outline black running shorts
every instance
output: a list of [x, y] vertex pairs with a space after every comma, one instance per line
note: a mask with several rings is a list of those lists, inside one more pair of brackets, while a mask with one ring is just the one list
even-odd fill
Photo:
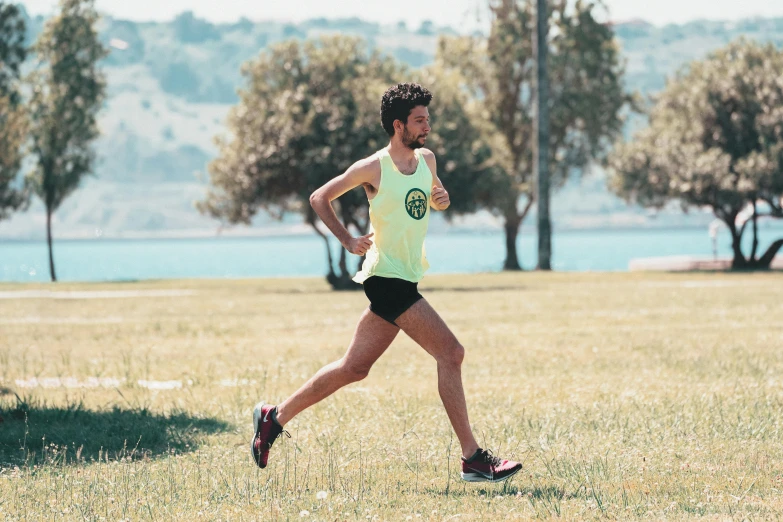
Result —
[[363, 287], [366, 295], [370, 301], [370, 310], [380, 317], [391, 323], [396, 325], [395, 320], [419, 300], [423, 297], [418, 291], [418, 283], [414, 283], [401, 279], [372, 276], [363, 282]]

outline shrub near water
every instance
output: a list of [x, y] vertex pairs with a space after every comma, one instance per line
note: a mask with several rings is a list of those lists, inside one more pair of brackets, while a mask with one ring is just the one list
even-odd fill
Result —
[[[257, 400], [281, 401], [322, 365], [341, 356], [367, 300], [359, 293], [333, 293], [319, 280], [217, 281], [175, 281], [113, 285], [60, 285], [56, 291], [89, 290], [94, 297], [118, 288], [135, 297], [82, 299], [0, 299], [0, 518], [6, 520], [188, 520], [518, 520], [537, 518], [775, 518], [780, 511], [783, 480], [780, 413], [783, 400], [783, 330], [780, 326], [782, 283], [777, 275], [502, 274], [463, 276], [429, 276], [422, 284], [422, 293], [438, 309], [468, 350], [463, 372], [471, 417], [479, 442], [501, 455], [522, 460], [525, 469], [505, 485], [465, 484], [459, 480], [459, 447], [438, 398], [434, 361], [402, 334], [367, 377], [300, 415], [285, 427], [293, 436], [274, 443], [269, 469], [257, 470], [250, 459], [251, 409]], [[34, 286], [4, 285], [0, 292], [32, 290]]]

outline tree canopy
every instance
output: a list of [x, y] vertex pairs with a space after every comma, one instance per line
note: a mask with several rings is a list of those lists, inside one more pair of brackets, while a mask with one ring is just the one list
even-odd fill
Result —
[[[497, 193], [490, 206], [504, 217], [507, 252], [504, 269], [520, 269], [516, 240], [520, 225], [535, 202], [533, 156], [535, 64], [532, 42], [535, 25], [535, 0], [500, 0], [492, 3], [493, 20], [489, 37], [447, 37], [440, 40], [435, 61], [442, 67], [460, 71], [466, 87], [483, 105], [483, 112], [503, 137], [510, 157], [507, 164], [508, 190]], [[593, 15], [594, 3], [579, 0], [573, 7], [562, 1], [550, 2], [549, 79], [550, 134], [549, 153], [550, 173], [554, 187], [562, 185], [569, 176], [604, 158], [612, 142], [619, 136], [624, 122], [622, 113], [634, 99], [624, 92], [622, 79], [624, 70], [611, 27], [597, 21]]]
[[26, 138], [27, 128], [26, 110], [21, 102], [20, 83], [20, 68], [26, 57], [25, 38], [25, 23], [20, 9], [17, 5], [0, 2], [0, 220], [8, 218], [12, 212], [24, 207], [29, 199], [25, 191], [17, 181], [22, 162], [23, 153], [22, 148]]
[[[208, 166], [212, 186], [205, 200], [197, 204], [200, 211], [231, 223], [248, 223], [260, 209], [280, 218], [286, 212], [297, 212], [325, 240], [328, 265], [327, 279], [336, 288], [351, 287], [352, 271], [347, 267], [346, 252], [342, 249], [336, 268], [329, 247], [329, 236], [318, 227], [317, 217], [308, 202], [312, 192], [362, 158], [369, 156], [387, 144], [389, 138], [381, 127], [379, 112], [382, 95], [388, 87], [410, 77], [422, 82], [435, 93], [430, 109], [433, 131], [430, 146], [437, 155], [440, 176], [450, 191], [454, 212], [471, 212], [493, 196], [499, 180], [490, 129], [460, 89], [455, 73], [433, 68], [412, 75], [393, 58], [369, 51], [363, 40], [341, 36], [327, 36], [317, 40], [283, 42], [244, 66], [243, 71], [247, 84], [240, 92], [240, 102], [231, 112], [228, 119], [229, 137], [217, 139], [220, 155]], [[346, 227], [362, 234], [367, 232], [369, 225], [368, 201], [364, 190], [357, 188], [335, 200], [336, 213]]]
[[106, 54], [106, 50], [99, 41], [96, 28], [99, 17], [94, 6], [94, 0], [60, 0], [59, 13], [49, 20], [34, 46], [39, 66], [31, 75], [32, 97], [30, 103], [30, 131], [36, 166], [28, 178], [33, 190], [41, 199], [46, 209], [51, 280], [57, 281], [52, 251], [51, 219], [53, 214], [70, 194], [78, 188], [83, 178], [92, 172], [94, 153], [91, 146], [99, 134], [96, 118], [105, 97], [105, 79], [97, 64]]
[[[671, 201], [677, 201], [686, 209], [690, 207], [709, 207], [732, 233], [733, 268], [767, 268], [783, 241], [776, 241], [758, 258], [757, 219], [763, 216], [782, 218], [781, 199], [783, 195], [783, 76], [783, 52], [773, 46], [740, 40], [710, 55], [706, 60], [692, 63], [668, 82], [664, 91], [657, 96], [649, 117], [649, 126], [636, 134], [630, 142], [618, 145], [610, 160], [610, 187], [618, 195], [647, 207], [661, 207]], [[750, 254], [743, 253], [741, 238], [749, 222], [754, 230]]]

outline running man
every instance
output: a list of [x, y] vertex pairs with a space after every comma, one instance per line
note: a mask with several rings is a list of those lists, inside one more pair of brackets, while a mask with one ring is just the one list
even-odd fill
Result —
[[[436, 174], [436, 159], [432, 152], [423, 147], [430, 131], [428, 106], [433, 96], [429, 91], [417, 84], [402, 83], [388, 89], [381, 100], [381, 124], [390, 137], [389, 145], [371, 156], [357, 162], [346, 171], [316, 190], [310, 197], [310, 203], [320, 218], [350, 253], [367, 258], [354, 280], [362, 285], [371, 305], [360, 318], [350, 345], [342, 358], [325, 366], [291, 396], [277, 406], [260, 403], [255, 406], [253, 418], [255, 434], [251, 442], [251, 451], [257, 466], [266, 467], [271, 446], [284, 431], [283, 426], [302, 411], [349, 384], [363, 379], [401, 330], [433, 356], [437, 364], [439, 394], [462, 449], [462, 479], [473, 482], [497, 482], [506, 480], [521, 469], [521, 463], [500, 459], [478, 445], [471, 430], [461, 376], [461, 365], [466, 351], [445, 323], [418, 291], [417, 286], [428, 266], [424, 246], [429, 217], [428, 209], [444, 210], [450, 206], [449, 196]], [[369, 201], [371, 229], [367, 235], [354, 238], [338, 219], [331, 205], [332, 201], [358, 186], [364, 187]]]

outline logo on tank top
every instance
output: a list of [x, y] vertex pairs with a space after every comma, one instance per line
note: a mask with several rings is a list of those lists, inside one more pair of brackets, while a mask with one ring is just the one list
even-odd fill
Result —
[[407, 192], [405, 203], [407, 213], [414, 219], [419, 220], [425, 216], [427, 209], [427, 199], [425, 194], [421, 189], [415, 188]]

